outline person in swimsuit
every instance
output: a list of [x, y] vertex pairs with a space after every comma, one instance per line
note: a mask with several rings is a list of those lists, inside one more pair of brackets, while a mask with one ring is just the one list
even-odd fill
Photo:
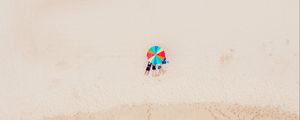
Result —
[[148, 75], [150, 71], [152, 64], [151, 62], [148, 62], [148, 64], [146, 68], [145, 75]]
[[153, 65], [152, 68], [152, 70], [156, 70], [156, 65]]
[[165, 72], [163, 68], [162, 69], [162, 65], [158, 65], [158, 75], [164, 74]]
[[162, 64], [159, 64], [157, 68], [158, 68], [158, 75], [164, 74], [165, 72], [165, 71], [162, 66], [163, 65], [168, 63], [168, 60], [167, 62], [166, 57], [162, 62]]
[[154, 76], [154, 77], [158, 75], [156, 71], [156, 65], [152, 65], [152, 69], [153, 73], [152, 71], [152, 76]]

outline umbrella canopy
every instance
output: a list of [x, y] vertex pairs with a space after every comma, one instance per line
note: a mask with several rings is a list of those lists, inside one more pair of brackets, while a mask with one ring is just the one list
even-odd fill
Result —
[[155, 65], [157, 65], [162, 64], [166, 57], [165, 58], [165, 53], [163, 49], [161, 47], [157, 46], [153, 46], [148, 50], [147, 55], [147, 57], [148, 61]]

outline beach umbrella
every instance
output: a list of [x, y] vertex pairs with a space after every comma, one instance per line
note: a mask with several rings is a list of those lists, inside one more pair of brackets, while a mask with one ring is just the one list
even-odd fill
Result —
[[157, 46], [153, 46], [148, 50], [147, 55], [147, 57], [148, 61], [155, 65], [163, 64], [163, 60], [164, 61], [166, 57], [165, 56], [165, 52], [161, 47]]

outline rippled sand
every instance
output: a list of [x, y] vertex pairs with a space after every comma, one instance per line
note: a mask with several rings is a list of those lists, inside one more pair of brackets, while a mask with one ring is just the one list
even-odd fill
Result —
[[299, 116], [285, 111], [280, 110], [279, 108], [263, 107], [259, 107], [235, 105], [211, 104], [171, 104], [167, 105], [149, 104], [145, 104], [143, 105], [126, 105], [114, 108], [106, 111], [87, 113], [78, 113], [74, 115], [68, 116], [59, 116], [51, 118], [45, 118], [45, 120], [200, 120], [198, 119], [205, 120], [299, 120]]

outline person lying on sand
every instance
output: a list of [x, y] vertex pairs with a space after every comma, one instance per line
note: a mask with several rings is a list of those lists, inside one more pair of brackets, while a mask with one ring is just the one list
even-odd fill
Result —
[[150, 63], [149, 61], [145, 71], [145, 75], [149, 75], [149, 73], [152, 65], [151, 61]]
[[162, 65], [158, 65], [158, 75], [164, 74], [165, 72], [163, 68], [162, 69]]
[[152, 65], [152, 76], [155, 77], [158, 75], [156, 69], [156, 65]]

